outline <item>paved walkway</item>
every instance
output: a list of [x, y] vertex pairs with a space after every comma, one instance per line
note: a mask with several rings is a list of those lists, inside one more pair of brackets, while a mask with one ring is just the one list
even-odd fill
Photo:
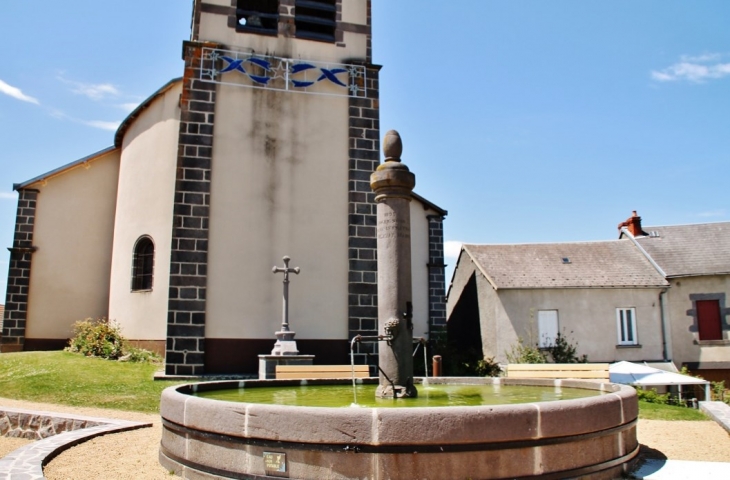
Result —
[[671, 460], [649, 459], [644, 462], [640, 467], [631, 474], [630, 478], [636, 479], [653, 480], [678, 480], [723, 479], [730, 479], [730, 463], [720, 462], [704, 462]]
[[723, 402], [715, 401], [708, 401], [706, 402], [699, 402], [699, 409], [713, 419], [729, 433], [730, 433], [730, 406]]
[[73, 446], [100, 435], [119, 432], [152, 426], [152, 424], [113, 419], [81, 416], [48, 412], [7, 409], [3, 411], [20, 412], [29, 416], [29, 422], [36, 421], [40, 424], [44, 419], [52, 418], [56, 420], [68, 420], [72, 423], [95, 425], [88, 427], [64, 432], [31, 443], [13, 451], [0, 459], [0, 480], [38, 480], [43, 479], [43, 464], [63, 451]]

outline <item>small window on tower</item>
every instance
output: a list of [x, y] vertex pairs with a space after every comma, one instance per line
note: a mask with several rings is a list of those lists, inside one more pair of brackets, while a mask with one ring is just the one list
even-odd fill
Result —
[[300, 38], [330, 42], [335, 42], [336, 16], [336, 0], [296, 0], [295, 5], [295, 16], [296, 36]]
[[279, 0], [238, 0], [236, 12], [237, 26], [237, 31], [274, 35], [278, 35], [279, 4]]

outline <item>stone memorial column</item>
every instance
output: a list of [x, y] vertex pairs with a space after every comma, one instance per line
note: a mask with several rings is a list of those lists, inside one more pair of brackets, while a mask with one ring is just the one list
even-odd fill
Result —
[[384, 137], [383, 148], [386, 159], [370, 177], [370, 185], [376, 195], [377, 209], [378, 323], [379, 334], [388, 338], [379, 342], [380, 383], [375, 396], [382, 397], [414, 397], [418, 394], [413, 384], [413, 342], [411, 270], [410, 206], [412, 191], [415, 185], [415, 176], [400, 160], [402, 145], [398, 132], [391, 130]]

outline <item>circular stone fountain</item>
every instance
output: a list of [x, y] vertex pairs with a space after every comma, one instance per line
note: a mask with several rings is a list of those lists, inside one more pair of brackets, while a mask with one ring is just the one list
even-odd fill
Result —
[[161, 404], [163, 427], [160, 460], [164, 467], [187, 478], [272, 478], [279, 468], [278, 476], [300, 479], [452, 479], [574, 478], [609, 479], [620, 478], [626, 464], [637, 454], [636, 425], [638, 410], [635, 391], [631, 387], [589, 381], [474, 378], [429, 378], [430, 385], [444, 383], [555, 386], [593, 390], [599, 395], [571, 400], [463, 407], [361, 408], [298, 407], [223, 401], [193, 396], [194, 392], [267, 386], [294, 387], [301, 385], [333, 384], [333, 380], [266, 380], [214, 382], [171, 387], [163, 392]]
[[[473, 378], [434, 378], [429, 383], [523, 385], [594, 390], [597, 395], [579, 399], [499, 405], [392, 408], [336, 408], [233, 402], [197, 397], [192, 394], [206, 390], [245, 389], [267, 386], [281, 387], [281, 396], [295, 393], [297, 386], [334, 384], [333, 380], [213, 382], [166, 388], [161, 401], [163, 431], [159, 460], [165, 467], [187, 478], [234, 478], [243, 479], [288, 478], [319, 480], [326, 479], [424, 479], [447, 480], [460, 479], [571, 478], [618, 479], [637, 453], [636, 424], [638, 405], [634, 388], [588, 381]], [[370, 338], [378, 343], [380, 377], [369, 381], [377, 384], [374, 397], [404, 405], [418, 400], [417, 379], [413, 379], [410, 228], [409, 205], [416, 178], [400, 160], [402, 145], [399, 133], [390, 130], [384, 140], [385, 160], [370, 177], [377, 204], [378, 292], [378, 335]]]

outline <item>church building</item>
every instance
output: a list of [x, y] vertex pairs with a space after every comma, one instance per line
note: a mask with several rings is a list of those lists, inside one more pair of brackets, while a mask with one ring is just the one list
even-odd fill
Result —
[[[376, 208], [368, 178], [380, 162], [379, 67], [371, 62], [371, 0], [194, 0], [190, 40], [182, 43], [183, 76], [169, 81], [134, 110], [121, 124], [110, 147], [14, 186], [19, 195], [0, 345], [0, 352], [59, 349], [65, 346], [77, 319], [107, 317], [120, 323], [123, 334], [135, 344], [164, 353], [167, 375], [257, 372], [259, 354], [270, 354], [282, 320], [282, 275], [271, 272], [288, 255], [301, 274], [290, 276], [289, 319], [300, 353], [316, 355], [315, 364], [347, 363], [352, 336], [377, 334]], [[414, 193], [411, 203], [411, 225], [414, 337], [425, 337], [445, 325], [443, 244], [442, 223], [447, 212]], [[373, 344], [360, 344], [358, 363], [375, 363]], [[409, 159], [407, 137], [403, 159], [418, 174], [418, 159]]]

